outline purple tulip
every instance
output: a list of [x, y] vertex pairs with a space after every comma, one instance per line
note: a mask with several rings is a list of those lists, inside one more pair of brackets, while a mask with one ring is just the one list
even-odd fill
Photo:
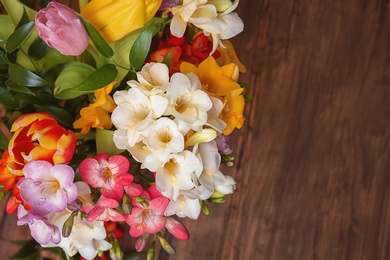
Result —
[[40, 38], [49, 46], [56, 49], [62, 54], [76, 56], [81, 54], [88, 47], [89, 37], [81, 21], [74, 12], [73, 10], [66, 6], [52, 1], [47, 7], [40, 10], [35, 19], [35, 25]]

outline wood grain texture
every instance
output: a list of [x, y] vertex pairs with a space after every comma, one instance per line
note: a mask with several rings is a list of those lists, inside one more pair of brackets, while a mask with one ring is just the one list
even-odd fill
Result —
[[[222, 171], [234, 177], [237, 183], [237, 191], [226, 198], [226, 204], [212, 206], [210, 216], [201, 215], [197, 221], [183, 220], [192, 234], [189, 241], [172, 240], [177, 250], [176, 255], [170, 256], [162, 251], [156, 255], [156, 259], [185, 260], [207, 259], [214, 260], [258, 259], [265, 260], [307, 259], [384, 260], [390, 259], [390, 37], [390, 3], [386, 0], [275, 0], [241, 1], [237, 10], [246, 25], [245, 31], [234, 39], [236, 50], [249, 71], [239, 79], [249, 85], [253, 100], [246, 105], [246, 122], [243, 128], [235, 133], [233, 139], [236, 161], [234, 167]], [[22, 237], [26, 230], [15, 225], [15, 218], [0, 213], [1, 225], [0, 258], [5, 260], [11, 250], [3, 241], [11, 236]]]
[[240, 80], [248, 83], [254, 99], [246, 107], [246, 125], [235, 136], [236, 167], [227, 172], [237, 180], [237, 192], [228, 198], [226, 204], [213, 207], [211, 217], [202, 216], [198, 221], [186, 221], [192, 236], [191, 241], [175, 243], [178, 252], [174, 257], [162, 253], [160, 259], [262, 259], [266, 260], [305, 259], [390, 259], [390, 203], [389, 199], [390, 175], [390, 116], [390, 54], [389, 49], [390, 9], [388, 1], [304, 1], [265, 0], [261, 1], [241, 1], [238, 11], [246, 26], [245, 31], [234, 40], [239, 55], [249, 70]]

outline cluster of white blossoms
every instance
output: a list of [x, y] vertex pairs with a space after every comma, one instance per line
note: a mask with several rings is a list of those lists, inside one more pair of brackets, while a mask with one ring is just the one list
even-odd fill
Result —
[[204, 91], [197, 76], [192, 73], [187, 74], [175, 73], [170, 78], [168, 67], [162, 63], [147, 63], [137, 75], [137, 80], [132, 80], [128, 82], [130, 89], [115, 92], [113, 98], [117, 105], [110, 118], [117, 129], [114, 133], [113, 140], [118, 149], [127, 149], [136, 160], [141, 163], [141, 167], [155, 173], [156, 185], [161, 194], [171, 200], [165, 212], [166, 216], [175, 215], [195, 219], [199, 216], [201, 209], [201, 201], [210, 198], [213, 193], [228, 194], [232, 193], [235, 188], [235, 181], [229, 176], [224, 175], [219, 169], [221, 164], [221, 156], [214, 140], [225, 125], [218, 120], [216, 110], [221, 110], [222, 105], [211, 97]]
[[173, 35], [177, 37], [182, 37], [186, 30], [187, 22], [203, 30], [203, 33], [207, 36], [211, 35], [213, 42], [212, 54], [217, 49], [218, 44], [223, 45], [220, 39], [224, 40], [232, 38], [244, 30], [244, 25], [237, 13], [233, 12], [239, 4], [239, 0], [235, 0], [233, 3], [229, 0], [184, 0], [182, 5], [178, 5], [170, 9], [173, 15], [172, 21], [170, 26], [170, 30]]

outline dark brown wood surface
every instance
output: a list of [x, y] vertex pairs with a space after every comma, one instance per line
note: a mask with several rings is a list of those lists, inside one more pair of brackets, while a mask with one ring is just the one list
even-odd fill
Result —
[[[202, 215], [197, 221], [184, 220], [191, 233], [191, 239], [185, 242], [172, 240], [178, 252], [172, 257], [159, 251], [155, 259], [183, 260], [213, 259], [234, 260], [260, 259], [269, 260], [304, 260], [308, 259], [341, 260], [390, 260], [390, 3], [386, 0], [248, 0], [241, 1], [238, 10], [247, 28], [234, 41], [238, 53], [249, 71], [239, 79], [249, 85], [254, 99], [246, 105], [246, 122], [243, 129], [234, 133], [236, 166], [222, 171], [233, 176], [237, 183], [237, 190], [223, 205], [213, 205], [209, 216]], [[15, 216], [6, 216], [1, 210], [0, 249], [0, 258], [5, 260], [15, 248], [4, 241], [27, 236], [28, 230], [16, 226]]]

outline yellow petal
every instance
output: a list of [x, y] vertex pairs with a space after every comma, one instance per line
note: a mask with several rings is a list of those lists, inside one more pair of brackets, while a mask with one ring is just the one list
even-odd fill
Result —
[[107, 42], [113, 42], [118, 40], [135, 30], [142, 27], [153, 18], [156, 12], [157, 12], [162, 0], [92, 0], [82, 9], [81, 14], [84, 17], [99, 31]]
[[203, 129], [199, 132], [197, 132], [190, 137], [185, 143], [185, 147], [188, 147], [193, 146], [200, 143], [207, 142], [214, 140], [217, 136], [217, 132], [214, 130], [210, 128], [206, 128], [208, 129]]
[[237, 65], [241, 73], [245, 73], [246, 69], [237, 56], [233, 45], [230, 41], [226, 40], [221, 41], [225, 47], [226, 48], [224, 48], [220, 46], [219, 45], [218, 50], [221, 54], [221, 55], [217, 60], [218, 64], [221, 66], [231, 63], [233, 63]]

